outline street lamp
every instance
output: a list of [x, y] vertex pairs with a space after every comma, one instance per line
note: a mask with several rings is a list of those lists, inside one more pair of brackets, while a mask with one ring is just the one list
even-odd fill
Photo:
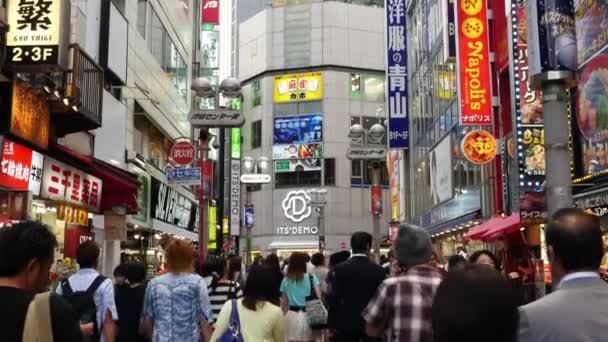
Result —
[[[208, 204], [208, 197], [203, 190], [205, 182], [202, 170], [204, 164], [208, 157], [210, 136], [209, 131], [209, 127], [220, 127], [220, 131], [229, 126], [224, 123], [213, 125], [213, 119], [205, 119], [211, 124], [203, 126], [200, 126], [199, 143], [201, 174], [201, 190], [199, 200], [199, 229], [198, 260], [201, 265], [204, 261], [208, 234], [204, 233], [207, 222], [204, 213], [205, 208]], [[196, 96], [203, 98], [215, 98], [215, 104], [219, 109], [219, 100], [220, 94], [228, 98], [232, 98], [241, 96], [241, 83], [236, 78], [230, 77], [223, 80], [217, 89], [213, 87], [208, 79], [204, 77], [200, 77], [193, 80], [191, 84], [191, 89]], [[223, 144], [220, 150], [220, 174], [223, 175]], [[201, 114], [216, 114], [214, 113], [198, 113]], [[191, 114], [189, 117], [192, 123]]]
[[[351, 138], [351, 145], [348, 150], [347, 157], [352, 160], [372, 160], [372, 183], [370, 187], [370, 191], [372, 203], [373, 225], [373, 235], [374, 239], [373, 244], [374, 254], [377, 260], [380, 254], [380, 216], [382, 209], [382, 191], [380, 183], [381, 174], [380, 161], [386, 157], [387, 150], [382, 141], [386, 133], [385, 126], [377, 122], [367, 130], [361, 124], [353, 124], [349, 130], [348, 137]], [[378, 114], [383, 110], [379, 109]]]
[[246, 185], [245, 221], [247, 253], [245, 259], [246, 265], [251, 265], [251, 259], [252, 248], [251, 239], [251, 233], [254, 223], [254, 207], [251, 198], [251, 184], [268, 184], [272, 178], [268, 172], [270, 163], [268, 158], [263, 156], [260, 157], [255, 160], [251, 157], [245, 155], [242, 159], [242, 174], [240, 179], [241, 183]]
[[312, 189], [307, 191], [308, 194], [311, 195], [311, 201], [310, 203], [317, 213], [318, 224], [319, 230], [319, 250], [322, 254], [324, 252], [326, 243], [325, 242], [325, 228], [324, 224], [325, 218], [324, 211], [327, 200], [326, 202], [327, 189]]

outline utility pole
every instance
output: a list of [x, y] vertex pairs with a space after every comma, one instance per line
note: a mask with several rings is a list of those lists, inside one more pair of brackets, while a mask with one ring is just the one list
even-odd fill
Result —
[[208, 243], [207, 239], [208, 235], [205, 233], [205, 229], [207, 222], [205, 218], [205, 208], [208, 204], [208, 199], [205, 195], [205, 189], [204, 191], [205, 182], [203, 170], [204, 164], [208, 157], [209, 145], [208, 147], [209, 139], [208, 128], [201, 128], [199, 138], [199, 153], [201, 172], [200, 197], [199, 198], [199, 230], [198, 253], [198, 257], [199, 265], [202, 265], [205, 259], [206, 248]]

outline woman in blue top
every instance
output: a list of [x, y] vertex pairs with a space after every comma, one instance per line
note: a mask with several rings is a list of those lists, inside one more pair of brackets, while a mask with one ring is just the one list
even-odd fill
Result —
[[320, 284], [318, 279], [314, 275], [306, 273], [307, 255], [303, 253], [295, 252], [290, 256], [289, 265], [286, 276], [283, 280], [280, 288], [282, 295], [282, 300], [281, 302], [284, 313], [286, 313], [285, 332], [287, 341], [312, 341], [316, 338], [308, 324], [305, 311], [306, 303], [306, 299], [314, 291], [318, 298], [321, 298]]

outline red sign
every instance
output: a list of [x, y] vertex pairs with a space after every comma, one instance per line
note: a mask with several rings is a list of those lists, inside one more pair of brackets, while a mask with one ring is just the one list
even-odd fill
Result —
[[215, 25], [219, 24], [219, 0], [202, 0], [202, 22], [205, 23], [215, 24]]
[[378, 215], [383, 212], [382, 211], [382, 187], [379, 185], [372, 185], [371, 188], [371, 210], [373, 215]]
[[43, 158], [41, 154], [14, 142], [7, 138], [5, 138], [2, 145], [2, 158], [0, 162], [0, 185], [9, 189], [26, 191], [31, 190], [35, 195], [39, 195], [42, 172], [42, 168]]
[[170, 152], [170, 156], [174, 163], [181, 166], [190, 164], [194, 161], [196, 153], [195, 148], [191, 142], [187, 141], [179, 141], [174, 144]]
[[101, 202], [102, 186], [102, 180], [98, 178], [51, 158], [47, 157], [44, 164], [44, 168], [42, 177], [41, 196], [42, 198], [65, 202], [78, 206], [82, 206], [92, 210], [99, 210]]
[[497, 153], [497, 144], [495, 138], [490, 132], [483, 130], [473, 130], [465, 135], [461, 144], [462, 151], [465, 158], [472, 163], [477, 164], [485, 164], [493, 160]]
[[87, 241], [94, 240], [95, 235], [89, 228], [81, 227], [74, 225], [68, 225], [65, 230], [64, 243], [64, 257], [76, 258], [76, 251], [79, 245]]
[[[200, 199], [202, 195], [205, 198], [210, 198], [213, 194], [213, 160], [208, 159], [203, 162], [201, 177], [202, 175], [203, 189], [202, 193], [200, 185], [195, 186], [195, 193], [196, 197]], [[197, 166], [201, 168], [201, 160], [197, 161]]]
[[489, 27], [487, 17], [486, 0], [457, 0], [458, 53], [460, 93], [461, 103], [461, 125], [492, 125], [492, 112], [488, 31]]

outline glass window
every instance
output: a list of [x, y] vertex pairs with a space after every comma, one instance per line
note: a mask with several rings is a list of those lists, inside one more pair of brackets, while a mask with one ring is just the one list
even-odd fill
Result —
[[138, 31], [145, 40], [146, 29], [147, 13], [147, 7], [148, 5], [147, 0], [138, 0], [137, 17], [137, 29]]
[[321, 180], [321, 171], [310, 171], [296, 170], [295, 172], [275, 173], [275, 188], [282, 188], [302, 186], [320, 186]]
[[364, 101], [380, 102], [384, 102], [384, 94], [385, 90], [384, 89], [385, 79], [383, 75], [364, 75]]
[[335, 166], [336, 162], [334, 158], [327, 158], [329, 159], [324, 159], [324, 177], [325, 186], [335, 186], [336, 184], [336, 177]]
[[273, 112], [274, 116], [290, 115], [301, 114], [315, 114], [322, 113], [322, 101], [307, 101], [305, 102], [286, 103], [276, 104], [273, 105]]
[[261, 91], [261, 87], [260, 80], [257, 80], [252, 83], [252, 103], [251, 107], [253, 108], [261, 104], [261, 95], [262, 97]]
[[360, 74], [350, 74], [351, 82], [351, 98], [355, 100], [360, 100], [361, 98], [361, 78]]
[[161, 65], [162, 66], [164, 42], [164, 28], [160, 19], [155, 11], [152, 11], [151, 32], [149, 43], [149, 47], [152, 54]]
[[251, 149], [261, 147], [262, 133], [262, 123], [261, 119], [256, 121], [252, 122], [251, 129]]

